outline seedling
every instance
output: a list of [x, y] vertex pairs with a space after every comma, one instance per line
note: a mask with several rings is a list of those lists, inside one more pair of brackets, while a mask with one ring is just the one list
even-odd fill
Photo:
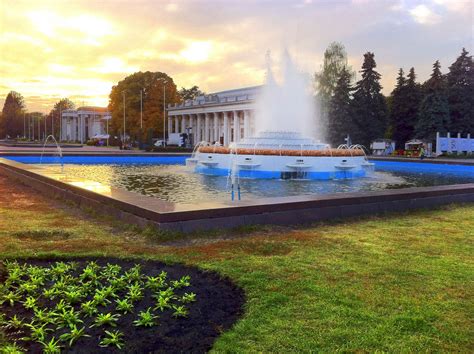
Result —
[[129, 301], [129, 300], [125, 298], [126, 299], [120, 300], [121, 299], [116, 300], [117, 305], [116, 308], [117, 310], [122, 312], [125, 313], [125, 314], [133, 311], [133, 303]]
[[71, 347], [73, 343], [77, 341], [79, 338], [84, 337], [90, 337], [90, 335], [85, 334], [85, 326], [80, 329], [78, 329], [76, 325], [72, 325], [70, 328], [70, 332], [65, 333], [60, 336], [60, 340], [63, 341], [69, 341], [68, 345]]
[[172, 315], [172, 316], [176, 318], [181, 317], [187, 317], [188, 313], [188, 311], [185, 306], [173, 306], [174, 311]]
[[[47, 331], [48, 332], [52, 331], [52, 329], [50, 329], [46, 328], [46, 323], [41, 326], [37, 326], [30, 324], [26, 324], [26, 326], [30, 328], [31, 334], [31, 339], [35, 341], [41, 342], [46, 340]], [[30, 338], [23, 338], [23, 340], [27, 340]]]
[[176, 280], [172, 281], [172, 284], [175, 289], [178, 289], [184, 287], [189, 287], [190, 285], [190, 276], [184, 276], [178, 281]]
[[70, 327], [79, 323], [83, 323], [79, 316], [79, 312], [75, 312], [73, 307], [68, 310], [64, 309], [60, 312], [58, 316], [58, 321], [59, 319], [60, 323], [57, 328]]
[[143, 294], [142, 289], [138, 283], [135, 283], [129, 287], [129, 291], [128, 295], [129, 299], [133, 302], [140, 300], [143, 298]]
[[5, 354], [22, 354], [25, 352], [23, 348], [19, 347], [16, 342], [12, 343], [8, 343], [2, 346], [0, 346], [0, 353]]
[[82, 304], [81, 303], [81, 308], [82, 312], [86, 314], [88, 317], [92, 317], [98, 311], [96, 307], [96, 303], [93, 301], [88, 301]]
[[123, 334], [119, 331], [110, 332], [112, 331], [106, 331], [104, 332], [108, 335], [100, 342], [100, 346], [103, 347], [114, 346], [118, 348], [118, 349], [122, 349], [122, 348], [124, 344], [123, 338]]
[[165, 297], [158, 297], [157, 300], [156, 304], [155, 309], [159, 309], [162, 312], [169, 308], [171, 308], [170, 299], [171, 298]]
[[109, 325], [115, 327], [117, 326], [117, 322], [120, 316], [117, 314], [113, 314], [109, 313], [103, 314], [102, 313], [98, 315], [97, 316], [94, 322], [90, 327]]
[[23, 301], [23, 306], [27, 309], [34, 309], [36, 307], [37, 303], [37, 302], [36, 298], [32, 297], [33, 296], [28, 296], [24, 302]]
[[138, 264], [135, 265], [135, 266], [131, 268], [126, 272], [125, 273], [125, 277], [130, 283], [134, 281], [137, 281], [141, 279], [141, 266]]
[[150, 327], [154, 325], [155, 325], [155, 319], [159, 317], [155, 315], [153, 315], [152, 310], [153, 309], [149, 308], [145, 311], [141, 311], [138, 315], [138, 319], [133, 322], [135, 326], [139, 326]]
[[54, 336], [49, 342], [45, 342], [43, 341], [39, 342], [43, 347], [43, 353], [46, 354], [59, 354], [61, 351], [61, 347], [59, 344], [59, 340], [55, 340]]
[[6, 328], [15, 329], [19, 329], [23, 327], [24, 325], [22, 320], [15, 314], [15, 315], [8, 320], [6, 325], [5, 326]]
[[21, 300], [21, 296], [18, 294], [14, 292], [11, 291], [9, 292], [3, 296], [3, 302], [7, 302], [11, 305], [9, 306], [14, 306], [15, 302], [17, 302]]
[[196, 301], [196, 294], [194, 293], [186, 293], [182, 296], [181, 301], [184, 303], [190, 303]]

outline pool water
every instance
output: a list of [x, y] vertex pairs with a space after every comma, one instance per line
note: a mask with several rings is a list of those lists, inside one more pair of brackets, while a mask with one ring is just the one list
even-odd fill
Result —
[[[85, 165], [70, 163], [64, 165], [63, 171], [68, 175], [81, 177], [149, 196], [176, 203], [197, 203], [201, 201], [231, 200], [231, 183], [228, 177], [194, 174], [180, 161], [167, 161], [159, 164], [140, 163], [89, 164]], [[242, 200], [270, 197], [317, 195], [336, 193], [364, 191], [373, 191], [422, 186], [432, 186], [465, 183], [474, 183], [474, 166], [460, 166], [411, 163], [376, 162], [376, 169], [369, 178], [320, 181], [310, 180], [286, 180], [240, 179], [241, 196]], [[48, 168], [61, 169], [60, 165], [49, 165]]]

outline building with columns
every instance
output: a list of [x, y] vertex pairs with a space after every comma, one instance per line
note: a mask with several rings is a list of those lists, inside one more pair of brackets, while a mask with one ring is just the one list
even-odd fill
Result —
[[65, 110], [61, 112], [61, 132], [60, 139], [68, 141], [78, 141], [84, 144], [88, 140], [98, 136], [104, 136], [108, 135], [108, 123], [111, 118], [111, 115], [106, 107], [98, 107], [86, 106], [84, 107], [80, 107], [76, 110]]
[[219, 92], [200, 96], [195, 99], [172, 105], [168, 105], [168, 131], [170, 135], [174, 134], [187, 133], [191, 144], [194, 145], [201, 141], [205, 141], [210, 143], [219, 142], [226, 147], [232, 142], [237, 142], [246, 137], [250, 136], [254, 133], [255, 125], [254, 119], [256, 98], [261, 86], [250, 87]]

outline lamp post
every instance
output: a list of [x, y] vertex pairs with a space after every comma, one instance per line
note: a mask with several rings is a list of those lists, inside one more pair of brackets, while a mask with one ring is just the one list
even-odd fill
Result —
[[126, 125], [125, 108], [125, 91], [126, 90], [122, 91], [123, 97], [123, 145], [125, 141], [125, 133]]
[[143, 127], [143, 87], [140, 91], [140, 128], [142, 131]]
[[166, 145], [166, 102], [166, 87], [167, 81], [165, 80], [163, 80], [163, 145]]

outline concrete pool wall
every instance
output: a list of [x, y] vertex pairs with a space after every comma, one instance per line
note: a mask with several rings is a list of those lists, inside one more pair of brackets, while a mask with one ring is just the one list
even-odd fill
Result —
[[51, 197], [70, 201], [82, 208], [92, 209], [101, 214], [108, 215], [125, 222], [142, 226], [152, 225], [160, 228], [185, 232], [221, 228], [232, 228], [244, 225], [267, 224], [293, 224], [308, 223], [323, 220], [425, 208], [431, 208], [445, 204], [474, 202], [474, 183], [429, 187], [420, 187], [372, 192], [362, 192], [313, 196], [266, 198], [251, 201], [221, 202], [204, 202], [197, 204], [175, 204], [81, 178], [73, 177], [38, 166], [16, 162], [5, 158], [0, 158], [0, 173], [26, 184]]

